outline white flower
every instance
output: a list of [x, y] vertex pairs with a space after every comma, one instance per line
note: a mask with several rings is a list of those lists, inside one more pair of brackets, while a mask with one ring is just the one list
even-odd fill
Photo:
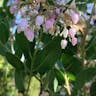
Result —
[[62, 32], [63, 37], [66, 38], [68, 37], [68, 29], [65, 27]]
[[64, 49], [66, 48], [68, 42], [66, 42], [68, 41], [64, 39], [62, 40], [61, 41], [61, 48]]

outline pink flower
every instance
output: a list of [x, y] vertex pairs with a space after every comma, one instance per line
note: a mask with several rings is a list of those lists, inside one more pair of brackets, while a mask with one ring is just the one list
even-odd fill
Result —
[[50, 14], [50, 18], [53, 19], [57, 18], [56, 17], [56, 16], [55, 12], [51, 12]]
[[63, 39], [65, 40], [61, 40], [61, 48], [64, 49], [66, 48], [68, 42], [66, 41], [68, 40]]
[[24, 32], [25, 35], [27, 39], [31, 42], [32, 42], [34, 38], [34, 34], [33, 30], [29, 29], [26, 29]]
[[56, 8], [56, 10], [55, 10], [58, 15], [60, 12], [60, 8]]
[[76, 29], [74, 28], [70, 28], [69, 31], [69, 35], [72, 39], [76, 34]]
[[45, 21], [45, 27], [47, 30], [53, 27], [54, 21], [54, 19], [49, 19]]
[[21, 1], [17, 0], [14, 0], [14, 4], [18, 5], [17, 4]]
[[74, 47], [77, 43], [77, 38], [75, 37], [71, 39], [71, 42]]
[[10, 8], [10, 13], [13, 14], [16, 12], [17, 6], [16, 5], [12, 5]]
[[26, 12], [24, 8], [21, 8], [20, 11], [22, 16], [26, 15]]
[[44, 22], [44, 16], [40, 15], [39, 14], [36, 18], [35, 24], [38, 26], [42, 25]]
[[73, 24], [77, 24], [80, 18], [79, 19], [79, 14], [78, 14], [74, 12], [72, 12], [71, 17]]
[[21, 21], [17, 26], [17, 30], [19, 34], [21, 31], [25, 31], [28, 27], [28, 20], [25, 18], [21, 19]]

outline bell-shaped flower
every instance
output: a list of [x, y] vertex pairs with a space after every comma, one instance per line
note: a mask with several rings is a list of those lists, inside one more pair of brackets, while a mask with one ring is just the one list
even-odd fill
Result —
[[69, 31], [69, 35], [72, 39], [76, 34], [76, 29], [74, 28], [70, 28]]
[[68, 41], [64, 39], [62, 40], [61, 41], [61, 48], [64, 49], [66, 48]]
[[43, 24], [44, 22], [44, 16], [42, 15], [38, 15], [36, 18], [35, 23], [38, 27], [39, 26]]
[[17, 32], [20, 33], [21, 31], [25, 31], [28, 27], [28, 20], [25, 18], [23, 18], [23, 20], [22, 18], [20, 22], [17, 26]]
[[71, 39], [71, 42], [74, 47], [77, 43], [77, 38], [75, 37]]
[[30, 29], [27, 28], [24, 32], [24, 34], [29, 41], [32, 42], [34, 38], [34, 31]]

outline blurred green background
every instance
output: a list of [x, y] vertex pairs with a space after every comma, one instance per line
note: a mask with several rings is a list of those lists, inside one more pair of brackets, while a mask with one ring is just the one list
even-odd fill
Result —
[[8, 64], [4, 57], [0, 55], [0, 96], [17, 96], [17, 92], [18, 93], [16, 89], [15, 90], [14, 76], [14, 69], [10, 66], [12, 65]]

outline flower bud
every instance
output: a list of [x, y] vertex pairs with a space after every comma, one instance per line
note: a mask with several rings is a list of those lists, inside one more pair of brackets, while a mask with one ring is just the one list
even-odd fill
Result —
[[54, 21], [54, 19], [49, 19], [45, 21], [45, 27], [47, 30], [53, 27]]
[[78, 14], [74, 12], [72, 12], [71, 17], [73, 24], [77, 24], [79, 20], [80, 19]]
[[20, 23], [17, 25], [17, 30], [19, 34], [21, 31], [25, 31], [27, 29], [28, 25], [28, 20], [26, 18], [22, 18], [24, 19], [21, 19]]
[[39, 14], [36, 18], [35, 24], [38, 26], [42, 25], [44, 22], [44, 16], [40, 15]]
[[64, 39], [62, 40], [61, 41], [61, 48], [64, 49], [66, 48], [68, 42], [66, 42], [68, 41]]
[[76, 34], [76, 29], [74, 28], [70, 28], [69, 31], [69, 35], [72, 39]]
[[74, 47], [77, 43], [77, 38], [75, 37], [71, 39], [71, 42]]
[[68, 34], [68, 29], [65, 27], [62, 32], [63, 37], [66, 38], [67, 38]]
[[16, 7], [16, 5], [12, 5], [10, 8], [10, 13], [13, 14], [16, 12], [17, 5]]
[[58, 15], [60, 12], [60, 8], [56, 8], [56, 10], [55, 10]]
[[33, 30], [29, 29], [26, 29], [24, 32], [24, 34], [29, 41], [32, 42], [34, 38], [34, 34]]

